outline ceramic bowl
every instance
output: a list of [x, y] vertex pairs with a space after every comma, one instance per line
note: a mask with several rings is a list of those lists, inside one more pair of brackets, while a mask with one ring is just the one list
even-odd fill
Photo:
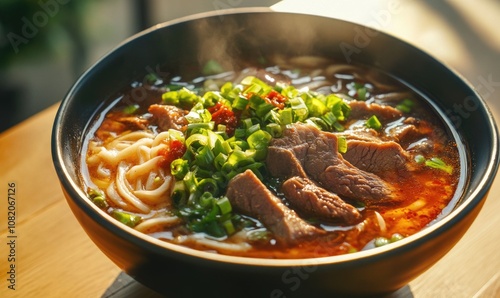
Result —
[[[422, 50], [387, 34], [342, 20], [302, 14], [273, 12], [267, 9], [221, 11], [184, 18], [158, 25], [129, 38], [88, 69], [76, 82], [62, 101], [53, 125], [52, 146], [53, 161], [61, 185], [70, 208], [92, 241], [120, 268], [138, 281], [169, 297], [219, 296], [284, 297], [301, 296], [314, 297], [335, 295], [373, 295], [393, 292], [404, 286], [439, 260], [460, 240], [478, 214], [485, 200], [497, 170], [499, 153], [497, 131], [493, 118], [484, 101], [463, 78], [451, 69]], [[209, 57], [242, 59], [255, 52], [260, 53], [274, 52], [286, 55], [327, 55], [348, 63], [357, 62], [372, 66], [391, 74], [424, 95], [449, 126], [464, 143], [465, 153], [463, 157], [468, 168], [460, 201], [447, 215], [423, 230], [391, 245], [346, 255], [314, 259], [262, 259], [227, 256], [198, 251], [164, 242], [140, 233], [117, 222], [91, 203], [82, 189], [79, 166], [82, 156], [82, 147], [90, 122], [106, 100], [114, 96], [134, 79], [144, 77], [151, 68], [161, 65], [174, 72], [184, 66]]]

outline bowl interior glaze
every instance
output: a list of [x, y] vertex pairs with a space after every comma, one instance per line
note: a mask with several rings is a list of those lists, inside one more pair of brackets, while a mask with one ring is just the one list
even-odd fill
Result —
[[[431, 266], [450, 250], [466, 231], [480, 210], [496, 173], [498, 165], [498, 136], [493, 118], [485, 103], [467, 82], [448, 67], [416, 47], [381, 32], [341, 20], [301, 14], [279, 13], [266, 10], [232, 10], [199, 15], [161, 24], [131, 37], [100, 60], [81, 76], [63, 100], [55, 119], [52, 138], [52, 149], [54, 165], [69, 205], [88, 235], [107, 256], [128, 274], [155, 290], [173, 296], [211, 295], [270, 296], [309, 296], [337, 293], [348, 294], [374, 294], [391, 292], [405, 285]], [[237, 61], [261, 53], [279, 53], [287, 56], [302, 55], [317, 55], [335, 58], [346, 63], [360, 63], [369, 65], [391, 74], [428, 98], [431, 106], [439, 112], [464, 145], [464, 162], [468, 167], [468, 175], [463, 183], [464, 191], [457, 206], [437, 222], [424, 230], [393, 245], [343, 256], [304, 260], [270, 260], [223, 256], [189, 249], [156, 240], [117, 223], [87, 200], [81, 188], [79, 166], [82, 156], [81, 150], [90, 122], [108, 99], [115, 98], [124, 87], [159, 67], [164, 71], [175, 72], [184, 67], [195, 64], [201, 65], [209, 59], [216, 59], [237, 67]]]

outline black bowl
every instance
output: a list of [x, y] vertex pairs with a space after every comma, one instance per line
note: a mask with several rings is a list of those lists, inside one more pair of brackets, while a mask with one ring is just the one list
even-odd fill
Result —
[[[89, 236], [104, 253], [123, 270], [140, 282], [160, 292], [174, 296], [214, 295], [223, 296], [320, 296], [336, 293], [359, 295], [388, 293], [404, 286], [435, 263], [453, 247], [468, 229], [483, 205], [498, 168], [498, 136], [493, 118], [485, 103], [467, 82], [448, 67], [416, 47], [381, 32], [341, 20], [301, 14], [279, 13], [266, 10], [234, 10], [200, 15], [162, 24], [131, 37], [100, 60], [81, 76], [62, 101], [54, 123], [52, 139], [53, 161], [65, 195], [72, 211]], [[145, 76], [152, 69], [160, 65], [175, 73], [178, 69], [212, 58], [219, 59], [244, 58], [254, 54], [272, 52], [287, 55], [319, 55], [333, 57], [347, 63], [357, 62], [375, 67], [398, 78], [422, 94], [443, 118], [458, 140], [463, 142], [462, 162], [468, 173], [462, 180], [463, 193], [457, 206], [435, 223], [414, 235], [388, 246], [346, 255], [314, 259], [274, 260], [225, 256], [198, 251], [164, 242], [142, 234], [115, 221], [88, 200], [82, 188], [79, 170], [82, 154], [82, 147], [90, 122], [106, 100], [114, 96], [132, 81]]]

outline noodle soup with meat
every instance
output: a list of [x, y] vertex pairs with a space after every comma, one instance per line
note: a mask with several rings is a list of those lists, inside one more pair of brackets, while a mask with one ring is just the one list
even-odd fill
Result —
[[[82, 163], [82, 178], [90, 200], [122, 223], [159, 239], [200, 250], [223, 254], [264, 258], [312, 258], [350, 253], [391, 243], [418, 232], [451, 209], [460, 197], [461, 173], [466, 170], [459, 153], [462, 145], [445, 127], [441, 119], [420, 95], [388, 75], [360, 65], [347, 65], [319, 57], [266, 57], [265, 62], [250, 64], [238, 70], [227, 71], [215, 61], [209, 61], [201, 71], [161, 75], [151, 74], [141, 82], [136, 82], [102, 110], [89, 131]], [[138, 89], [147, 96], [136, 97]]]

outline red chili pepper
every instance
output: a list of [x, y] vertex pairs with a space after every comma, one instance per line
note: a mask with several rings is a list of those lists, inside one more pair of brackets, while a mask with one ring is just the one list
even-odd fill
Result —
[[237, 125], [238, 120], [233, 111], [229, 109], [226, 105], [219, 103], [207, 110], [212, 114], [212, 119], [215, 123], [215, 127], [220, 124], [226, 125], [226, 133], [230, 136], [232, 136]]
[[279, 109], [283, 109], [285, 106], [286, 97], [284, 96], [280, 93], [274, 90], [271, 90], [265, 97], [265, 98], [269, 103], [273, 105]]
[[169, 140], [167, 143], [167, 147], [163, 148], [158, 151], [158, 155], [165, 157], [159, 161], [159, 166], [165, 168], [170, 168], [170, 165], [174, 160], [182, 157], [186, 151], [186, 147], [185, 146], [181, 141], [173, 139], [174, 140]]

